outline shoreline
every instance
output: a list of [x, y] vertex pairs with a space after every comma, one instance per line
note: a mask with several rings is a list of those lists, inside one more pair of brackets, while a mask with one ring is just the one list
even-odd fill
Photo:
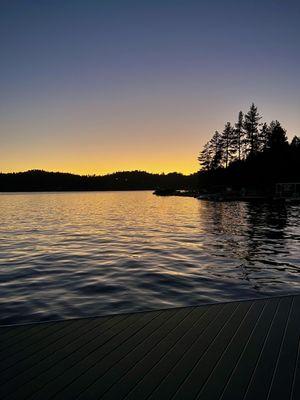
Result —
[[185, 190], [186, 191], [178, 190], [173, 191], [165, 190], [158, 190], [153, 192], [154, 195], [164, 197], [172, 196], [183, 197], [191, 197], [195, 198], [199, 200], [203, 200], [217, 202], [245, 201], [246, 202], [283, 202], [300, 202], [300, 198], [296, 197], [280, 197], [273, 194], [264, 195], [262, 194], [249, 194], [241, 195], [234, 193], [228, 193], [224, 192], [218, 193], [207, 193]]

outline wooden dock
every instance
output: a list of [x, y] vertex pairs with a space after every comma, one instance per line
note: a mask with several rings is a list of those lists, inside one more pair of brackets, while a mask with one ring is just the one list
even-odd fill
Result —
[[263, 399], [300, 400], [300, 364], [299, 349], [300, 327], [300, 295], [276, 298], [235, 302], [221, 304], [128, 314], [17, 326], [0, 327], [1, 347], [1, 375], [0, 400], [29, 399], [45, 400], [49, 399], [74, 400], [114, 399], [147, 400], [187, 399], [258, 400]]

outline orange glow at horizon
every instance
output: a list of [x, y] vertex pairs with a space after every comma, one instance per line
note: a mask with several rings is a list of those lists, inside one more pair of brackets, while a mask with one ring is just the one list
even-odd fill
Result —
[[173, 160], [169, 159], [164, 161], [150, 162], [139, 163], [139, 160], [135, 160], [115, 163], [110, 168], [109, 163], [106, 163], [94, 161], [88, 162], [83, 161], [76, 162], [72, 160], [69, 162], [58, 163], [54, 162], [39, 162], [31, 160], [32, 161], [6, 163], [5, 168], [0, 168], [0, 172], [6, 173], [13, 172], [24, 172], [29, 170], [36, 169], [52, 172], [63, 172], [84, 175], [103, 175], [123, 171], [132, 171], [136, 170], [145, 171], [151, 173], [166, 173], [177, 172], [186, 175], [197, 172], [200, 169], [197, 160], [193, 162], [190, 160], [186, 162], [178, 160]]
[[[118, 171], [142, 170], [152, 173], [163, 173], [176, 172], [187, 174], [196, 172], [199, 168], [197, 157], [205, 141], [204, 135], [199, 134], [201, 122], [200, 117], [192, 118], [178, 113], [176, 108], [164, 113], [153, 106], [147, 109], [139, 109], [137, 105], [113, 107], [117, 116], [112, 115], [112, 111], [104, 109], [97, 113], [94, 107], [89, 102], [89, 107], [78, 107], [70, 109], [71, 105], [42, 112], [37, 115], [30, 115], [26, 120], [14, 119], [7, 122], [1, 121], [8, 137], [1, 145], [1, 152], [0, 172], [15, 172], [36, 169], [65, 172], [80, 174], [101, 175]], [[9, 141], [10, 134], [18, 135], [18, 141]]]
[[[54, 103], [50, 101], [40, 101], [39, 108], [21, 101], [14, 114], [7, 114], [0, 122], [0, 128], [4, 135], [0, 148], [0, 172], [17, 172], [38, 169], [88, 175], [102, 175], [113, 172], [139, 170], [154, 173], [163, 173], [176, 172], [187, 174], [197, 172], [200, 167], [197, 159], [200, 151], [216, 129], [221, 131], [226, 120], [234, 121], [240, 109], [248, 111], [248, 99], [237, 106], [221, 102], [217, 106], [211, 98], [202, 99], [200, 94], [189, 93], [184, 95], [175, 92], [171, 103], [166, 93], [144, 94], [145, 99], [137, 95], [126, 100], [122, 98], [108, 98], [103, 102], [93, 98], [82, 96], [75, 105], [71, 100], [59, 99]], [[284, 127], [292, 134], [297, 131], [298, 119], [297, 114], [290, 109], [284, 120], [273, 108], [263, 107], [262, 112], [265, 121], [270, 121], [278, 116]]]

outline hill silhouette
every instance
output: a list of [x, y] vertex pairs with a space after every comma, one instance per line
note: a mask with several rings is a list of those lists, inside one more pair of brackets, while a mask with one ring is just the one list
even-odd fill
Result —
[[53, 172], [49, 172], [41, 170], [30, 170], [25, 172], [9, 173], [0, 173], [0, 191], [74, 191], [89, 190], [93, 191], [110, 190], [153, 190], [158, 188], [183, 189], [197, 188], [197, 173], [189, 175], [184, 175], [180, 173], [156, 174], [150, 173], [143, 171], [125, 171], [104, 175], [78, 175], [69, 173]]

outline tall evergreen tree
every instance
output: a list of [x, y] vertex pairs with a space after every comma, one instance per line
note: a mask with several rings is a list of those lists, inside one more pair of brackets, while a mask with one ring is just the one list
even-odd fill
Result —
[[211, 142], [209, 142], [205, 144], [202, 151], [201, 151], [199, 155], [198, 160], [203, 170], [208, 171], [211, 169], [212, 157], [212, 149], [210, 143]]
[[233, 147], [234, 139], [234, 130], [230, 122], [227, 122], [222, 133], [222, 147], [223, 161], [226, 168], [232, 160], [234, 155], [234, 145]]
[[283, 129], [279, 121], [275, 120], [277, 121], [272, 121], [270, 124], [270, 130], [267, 148], [271, 151], [277, 152], [287, 150], [288, 146], [289, 146], [285, 128]]
[[259, 138], [260, 136], [260, 141], [259, 150], [264, 151], [268, 148], [270, 133], [270, 128], [267, 123], [263, 123], [262, 127], [261, 128]]
[[240, 111], [238, 115], [238, 120], [235, 124], [234, 132], [233, 145], [235, 149], [236, 156], [238, 160], [242, 160], [241, 159], [243, 155], [243, 148], [244, 130], [243, 128], [244, 124], [244, 115], [242, 111]]
[[210, 141], [211, 152], [212, 156], [211, 167], [212, 169], [216, 169], [221, 166], [222, 159], [223, 155], [222, 142], [222, 135], [217, 131], [215, 131], [215, 133]]
[[257, 108], [253, 102], [247, 114], [245, 114], [244, 124], [245, 134], [245, 140], [244, 140], [246, 148], [246, 151], [251, 155], [255, 154], [259, 149], [259, 134], [258, 136], [260, 123], [259, 122], [261, 118], [260, 114], [258, 113]]

